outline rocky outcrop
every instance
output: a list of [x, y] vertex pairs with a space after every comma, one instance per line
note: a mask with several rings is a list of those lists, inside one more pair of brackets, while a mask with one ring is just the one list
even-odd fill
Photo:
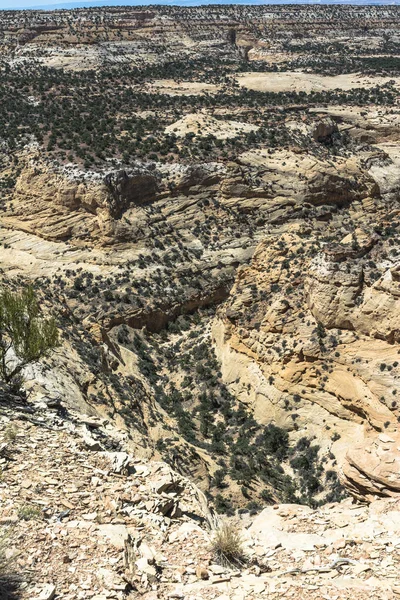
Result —
[[336, 455], [342, 480], [355, 495], [391, 495], [397, 493], [397, 445], [392, 443], [393, 456], [381, 447], [379, 440], [395, 435], [398, 420], [397, 389], [399, 358], [398, 290], [396, 252], [388, 252], [394, 241], [359, 231], [335, 244], [291, 234], [262, 243], [255, 252], [251, 266], [240, 269], [230, 297], [214, 324], [214, 337], [225, 380], [237, 396], [251, 407], [257, 420], [263, 423], [273, 422], [290, 430], [294, 439], [313, 434], [324, 452]]
[[[379, 189], [374, 180], [354, 159], [337, 160], [335, 164], [314, 159], [307, 155], [284, 151], [259, 151], [243, 152], [238, 163], [230, 163], [226, 169], [217, 164], [162, 167], [161, 172], [144, 166], [128, 172], [124, 170], [112, 171], [105, 175], [50, 168], [35, 157], [27, 157], [10, 203], [0, 218], [3, 225], [36, 234], [50, 240], [67, 240], [74, 244], [104, 245], [144, 239], [149, 236], [153, 210], [160, 212], [159, 221], [167, 220], [167, 225], [179, 229], [192, 228], [194, 212], [190, 213], [191, 204], [186, 198], [193, 198], [193, 204], [205, 201], [207, 206], [216, 196], [225, 209], [252, 214], [261, 210], [272, 223], [307, 213], [322, 205], [340, 207], [354, 202], [379, 197]], [[228, 224], [229, 216], [224, 214], [224, 221]]]
[[103, 235], [107, 236], [112, 228], [111, 216], [107, 204], [107, 196], [105, 188], [99, 180], [92, 183], [71, 181], [64, 177], [57, 175], [42, 165], [36, 166], [31, 164], [24, 169], [17, 181], [13, 198], [13, 203], [8, 214], [3, 215], [3, 222], [5, 226], [37, 234], [46, 239], [55, 240], [67, 240], [73, 238], [78, 244]]
[[[110, 340], [107, 333], [121, 325], [158, 332], [179, 315], [226, 300], [235, 270], [238, 266], [236, 285], [214, 324], [214, 335], [224, 377], [237, 400], [247, 404], [261, 424], [273, 422], [289, 431], [293, 441], [315, 437], [329, 465], [342, 464], [341, 476], [354, 489], [344, 467], [349, 445], [362, 447], [381, 431], [391, 433], [397, 424], [396, 377], [398, 322], [397, 269], [393, 241], [373, 230], [378, 215], [386, 232], [385, 202], [365, 163], [350, 157], [329, 161], [293, 151], [256, 150], [243, 153], [237, 163], [182, 166], [169, 164], [153, 170], [111, 172], [108, 177], [68, 175], [68, 169], [56, 171], [30, 158], [17, 183], [12, 201], [1, 216], [1, 223], [14, 230], [3, 238], [9, 248], [2, 249], [3, 269], [17, 269], [30, 277], [47, 275], [65, 290], [67, 308], [82, 318], [88, 331], [99, 326], [103, 332], [97, 341], [102, 347], [102, 368], [107, 374], [137, 375], [137, 363]], [[129, 398], [91, 376], [79, 361], [83, 390], [81, 405], [101, 393], [104, 412], [109, 398], [114, 396], [118, 426], [130, 428], [129, 410], [140, 408], [140, 429], [133, 427], [133, 436], [145, 455], [151, 455], [159, 437], [153, 426], [146, 430], [152, 414], [161, 414], [148, 381], [140, 377], [130, 386]], [[200, 452], [189, 460], [190, 444], [179, 468], [207, 487], [211, 462]], [[365, 225], [349, 235], [348, 217], [362, 220]], [[250, 267], [240, 267], [255, 253]], [[260, 237], [270, 236], [254, 250]], [[36, 238], [22, 233], [34, 230]], [[39, 243], [40, 236], [53, 241]]]
[[314, 140], [320, 142], [325, 142], [329, 141], [334, 134], [338, 134], [339, 130], [337, 124], [333, 119], [329, 117], [325, 117], [318, 120], [311, 128], [311, 135]]
[[[105, 175], [65, 167], [56, 169], [39, 160], [38, 156], [26, 155], [21, 160], [22, 169], [14, 190], [0, 218], [2, 226], [17, 233], [9, 235], [13, 249], [28, 247], [36, 262], [50, 260], [51, 266], [40, 271], [45, 275], [63, 279], [67, 287], [70, 309], [84, 309], [84, 315], [108, 328], [122, 323], [157, 331], [178, 315], [225, 300], [236, 266], [248, 261], [263, 233], [265, 222], [275, 227], [301, 217], [329, 221], [341, 207], [362, 202], [373, 203], [379, 199], [377, 187], [365, 170], [353, 159], [338, 159], [335, 164], [290, 151], [255, 151], [243, 153], [238, 163], [219, 164], [142, 166], [130, 171], [112, 171]], [[102, 291], [99, 302], [78, 302], [84, 291], [83, 276], [90, 277], [85, 286]], [[30, 277], [35, 276], [30, 261], [18, 260], [18, 268]], [[58, 244], [57, 248], [25, 236], [24, 232]], [[127, 293], [127, 281], [140, 285], [141, 291]], [[5, 252], [3, 258], [5, 268], [14, 254]], [[149, 287], [148, 293], [143, 293], [143, 286]], [[171, 279], [170, 268], [177, 274]]]
[[122, 170], [117, 172], [109, 173], [104, 179], [104, 183], [109, 191], [110, 197], [109, 203], [111, 216], [115, 219], [119, 219], [129, 206], [133, 204], [141, 205], [155, 200], [157, 191], [157, 181], [154, 176], [143, 172], [131, 173]]
[[356, 444], [348, 449], [343, 467], [343, 476], [350, 491], [360, 500], [371, 500], [378, 496], [388, 496], [397, 497], [400, 492], [399, 463], [400, 463], [399, 446], [400, 440], [397, 432], [392, 432], [390, 436], [383, 432], [379, 436], [368, 437], [360, 444]]
[[374, 237], [364, 240], [364, 247], [359, 247], [356, 235], [352, 243], [350, 235], [346, 245], [334, 249], [328, 248], [310, 264], [310, 276], [307, 281], [306, 292], [310, 309], [316, 319], [328, 328], [350, 329], [374, 338], [383, 339], [391, 343], [400, 343], [400, 323], [399, 319], [400, 297], [396, 277], [398, 266], [392, 266], [383, 259], [375, 266], [380, 277], [370, 285], [364, 285], [364, 277], [371, 277], [370, 264], [366, 274], [363, 262], [359, 258], [360, 254], [367, 254], [374, 265], [373, 257], [380, 254], [371, 252], [374, 244]]
[[379, 196], [379, 189], [374, 179], [362, 170], [356, 159], [339, 159], [335, 163], [322, 161], [305, 154], [280, 150], [275, 152], [264, 150], [246, 152], [240, 156], [239, 163], [245, 167], [246, 177], [252, 176], [258, 180], [258, 187], [246, 185], [242, 176], [241, 187], [237, 178], [233, 182], [229, 180], [224, 182], [222, 192], [224, 196], [229, 197], [257, 196], [278, 201], [284, 198], [291, 199], [299, 210], [305, 203], [313, 206], [326, 205], [344, 206], [352, 202]]
[[121, 220], [122, 215], [130, 208], [152, 201], [156, 196], [157, 186], [156, 177], [144, 171], [129, 173], [122, 171], [108, 174], [104, 177], [94, 173], [90, 176], [72, 177], [65, 173], [57, 172], [32, 158], [28, 163], [17, 180], [10, 210], [4, 215], [2, 221], [5, 226], [33, 233], [50, 240], [71, 240], [75, 244], [107, 244], [134, 238], [138, 227], [127, 227]]

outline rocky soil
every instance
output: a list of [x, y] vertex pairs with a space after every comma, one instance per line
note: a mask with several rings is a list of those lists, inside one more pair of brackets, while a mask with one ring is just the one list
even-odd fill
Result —
[[1, 410], [0, 464], [2, 476], [0, 484], [0, 522], [10, 537], [7, 552], [11, 572], [18, 573], [21, 600], [134, 598], [239, 599], [272, 597], [320, 598], [396, 598], [400, 593], [398, 582], [400, 536], [397, 499], [373, 501], [369, 506], [353, 504], [350, 500], [315, 510], [299, 505], [277, 505], [265, 509], [255, 517], [246, 516], [232, 521], [242, 534], [245, 561], [241, 568], [219, 564], [212, 550], [212, 539], [221, 521], [210, 512], [204, 496], [194, 485], [162, 463], [147, 461], [123, 451], [102, 451], [96, 439], [120, 445], [120, 437], [105, 419], [64, 412], [61, 405], [44, 410], [35, 402], [28, 407], [15, 405]]

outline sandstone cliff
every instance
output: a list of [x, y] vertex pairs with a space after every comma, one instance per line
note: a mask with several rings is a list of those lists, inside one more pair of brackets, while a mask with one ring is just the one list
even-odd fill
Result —
[[225, 379], [242, 400], [251, 406], [257, 419], [265, 423], [273, 421], [292, 430], [295, 439], [306, 431], [338, 458], [341, 478], [351, 491], [359, 497], [396, 494], [398, 489], [398, 471], [396, 454], [398, 413], [397, 388], [399, 358], [398, 341], [399, 324], [398, 320], [399, 298], [396, 277], [397, 252], [390, 237], [360, 230], [336, 243], [312, 237], [301, 228], [298, 234], [286, 234], [262, 243], [255, 252], [251, 265], [240, 270], [229, 300], [221, 310], [214, 324], [214, 336]]

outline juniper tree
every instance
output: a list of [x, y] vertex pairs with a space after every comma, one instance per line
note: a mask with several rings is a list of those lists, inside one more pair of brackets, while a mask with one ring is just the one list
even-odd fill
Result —
[[42, 316], [37, 298], [32, 287], [28, 287], [20, 292], [14, 292], [4, 287], [0, 292], [0, 379], [6, 383], [13, 391], [18, 391], [22, 383], [22, 371], [24, 367], [37, 361], [48, 354], [58, 343], [58, 334], [54, 318], [46, 319]]

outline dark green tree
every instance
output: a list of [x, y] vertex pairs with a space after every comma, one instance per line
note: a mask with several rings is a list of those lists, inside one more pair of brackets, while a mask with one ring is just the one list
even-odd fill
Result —
[[46, 319], [42, 316], [37, 298], [32, 287], [28, 287], [20, 292], [15, 292], [3, 288], [0, 292], [0, 379], [6, 383], [13, 391], [19, 391], [23, 380], [21, 373], [25, 366], [36, 362], [58, 345], [58, 332], [54, 318]]

